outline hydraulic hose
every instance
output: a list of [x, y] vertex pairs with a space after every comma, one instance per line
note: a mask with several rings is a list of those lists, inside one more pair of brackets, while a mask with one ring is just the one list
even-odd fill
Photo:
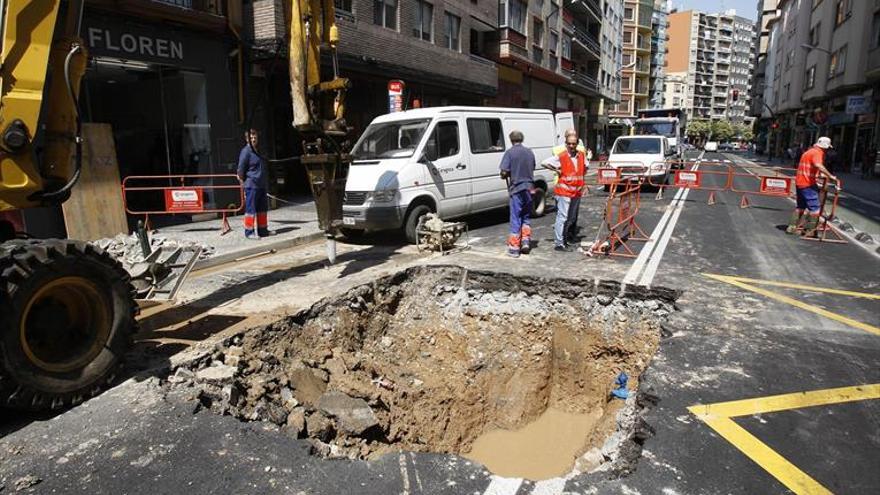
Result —
[[73, 104], [75, 119], [75, 131], [74, 135], [75, 153], [75, 166], [74, 173], [66, 184], [58, 190], [40, 193], [41, 199], [50, 199], [67, 194], [79, 180], [82, 169], [82, 121], [81, 116], [80, 103], [73, 86], [70, 76], [70, 64], [73, 57], [76, 53], [81, 51], [83, 47], [78, 43], [74, 43], [65, 58], [64, 65], [64, 76], [69, 95]]

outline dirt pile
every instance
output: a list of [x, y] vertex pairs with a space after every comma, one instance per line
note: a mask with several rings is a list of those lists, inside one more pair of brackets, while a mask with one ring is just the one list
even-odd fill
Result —
[[181, 368], [169, 379], [171, 387], [192, 387], [204, 407], [245, 420], [273, 422], [292, 437], [311, 439], [317, 453], [331, 457], [372, 458], [394, 449], [466, 454], [480, 435], [494, 429], [515, 429], [535, 420], [550, 407], [557, 411], [596, 414], [597, 427], [577, 454], [602, 445], [615, 430], [621, 402], [609, 402], [611, 383], [622, 370], [631, 375], [631, 390], [659, 344], [661, 319], [672, 310], [673, 293], [656, 290], [621, 298], [618, 284], [517, 278], [503, 274], [475, 273], [452, 267], [416, 268], [382, 279], [269, 326], [235, 336], [189, 369]]

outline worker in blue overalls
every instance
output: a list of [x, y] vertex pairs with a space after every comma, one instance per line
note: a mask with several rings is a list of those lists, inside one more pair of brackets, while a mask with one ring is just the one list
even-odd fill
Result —
[[238, 163], [237, 174], [244, 185], [245, 197], [245, 212], [244, 223], [245, 237], [249, 239], [256, 239], [270, 235], [268, 228], [268, 177], [269, 173], [266, 161], [257, 153], [258, 137], [257, 130], [252, 128], [245, 132], [246, 145], [241, 150]]

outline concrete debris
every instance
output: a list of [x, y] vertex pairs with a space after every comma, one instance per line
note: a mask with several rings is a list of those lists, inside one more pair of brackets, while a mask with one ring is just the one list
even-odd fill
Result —
[[305, 418], [305, 409], [302, 407], [296, 407], [287, 416], [285, 424], [287, 432], [296, 439], [305, 432], [306, 421]]
[[336, 391], [331, 391], [323, 394], [319, 402], [319, 409], [329, 416], [337, 419], [341, 431], [350, 435], [359, 436], [371, 428], [379, 425], [378, 420], [369, 406], [363, 399], [353, 398], [343, 393]]
[[196, 379], [206, 382], [220, 384], [230, 382], [235, 376], [237, 372], [237, 368], [223, 364], [215, 364], [208, 368], [201, 370], [196, 373]]
[[[107, 252], [125, 265], [132, 265], [144, 261], [140, 243], [135, 233], [128, 235], [120, 234], [112, 238], [105, 238], [91, 241], [92, 244]], [[202, 248], [200, 259], [205, 259], [210, 257], [214, 254], [215, 248], [206, 244], [189, 241], [177, 240], [153, 233], [149, 236], [152, 250], [162, 247], [164, 252], [180, 248], [186, 250], [194, 248]]]
[[321, 397], [327, 389], [327, 385], [324, 379], [316, 375], [312, 369], [303, 367], [291, 371], [288, 375], [290, 383], [294, 388], [294, 397], [299, 401], [311, 407], [316, 407]]
[[36, 476], [30, 474], [17, 479], [13, 483], [13, 488], [17, 491], [21, 491], [25, 490], [42, 482], [42, 479]]
[[332, 439], [335, 434], [333, 423], [330, 418], [329, 418], [320, 412], [316, 412], [311, 414], [306, 418], [305, 423], [309, 436], [326, 442]]

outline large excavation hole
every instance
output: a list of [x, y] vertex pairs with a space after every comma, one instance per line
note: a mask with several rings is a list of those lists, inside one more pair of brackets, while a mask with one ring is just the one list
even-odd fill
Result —
[[250, 421], [270, 421], [291, 437], [311, 439], [315, 452], [322, 456], [373, 459], [391, 451], [405, 450], [459, 454], [478, 461], [497, 474], [542, 479], [593, 468], [616, 457], [615, 449], [632, 436], [636, 401], [611, 398], [613, 380], [623, 371], [630, 375], [629, 390], [634, 391], [660, 340], [660, 322], [672, 309], [672, 291], [655, 290], [620, 296], [619, 284], [519, 278], [504, 274], [477, 273], [449, 267], [411, 269], [352, 290], [337, 299], [324, 301], [299, 314], [260, 329], [252, 329], [225, 342], [213, 354], [170, 377], [171, 388], [193, 387], [204, 407]]

